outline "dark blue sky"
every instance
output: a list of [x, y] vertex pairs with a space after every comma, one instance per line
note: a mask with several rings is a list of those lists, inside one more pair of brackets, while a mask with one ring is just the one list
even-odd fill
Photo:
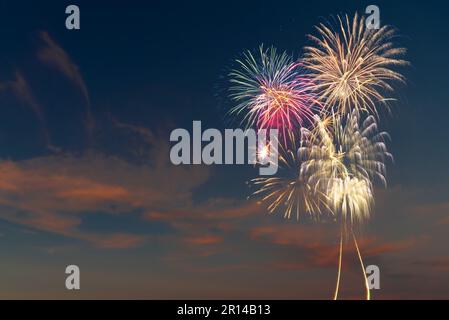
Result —
[[[130, 297], [189, 297], [326, 297], [334, 276], [333, 269], [313, 245], [304, 245], [310, 238], [299, 238], [295, 223], [257, 213], [243, 201], [248, 194], [245, 182], [254, 175], [254, 169], [230, 167], [175, 169], [160, 159], [166, 157], [169, 129], [177, 127], [190, 128], [193, 120], [201, 120], [204, 127], [224, 128], [231, 125], [227, 119], [226, 75], [233, 62], [244, 50], [257, 48], [261, 44], [272, 45], [299, 57], [313, 27], [333, 14], [363, 12], [368, 4], [380, 6], [381, 23], [394, 25], [399, 31], [398, 42], [409, 50], [405, 58], [412, 64], [403, 70], [408, 82], [397, 90], [392, 116], [383, 118], [381, 128], [390, 132], [395, 163], [389, 167], [390, 189], [379, 193], [377, 217], [367, 231], [368, 261], [383, 263], [391, 284], [382, 297], [414, 297], [410, 292], [427, 282], [422, 294], [431, 293], [436, 297], [447, 297], [449, 284], [435, 284], [448, 273], [447, 255], [439, 243], [447, 241], [449, 161], [448, 103], [449, 99], [449, 25], [446, 18], [449, 5], [442, 1], [409, 2], [405, 1], [219, 1], [174, 3], [167, 1], [20, 1], [0, 0], [0, 157], [2, 161], [0, 180], [0, 260], [9, 262], [1, 267], [9, 276], [6, 286], [10, 292], [0, 292], [0, 297], [21, 296], [21, 290], [29, 290], [30, 285], [21, 280], [15, 269], [20, 270], [31, 279], [38, 277], [34, 265], [50, 279], [49, 291], [42, 296], [65, 296], [53, 274], [72, 257], [86, 268], [93, 286], [83, 294], [87, 297], [115, 296], [103, 288], [110, 286]], [[79, 76], [70, 77], [40, 56], [50, 42], [63, 51]], [[81, 11], [81, 31], [65, 30], [65, 9], [68, 4], [78, 4]], [[273, 294], [260, 294], [256, 274], [266, 277]], [[423, 278], [422, 273], [436, 271], [422, 267], [441, 264], [434, 278]], [[137, 278], [147, 273], [162, 280], [142, 282]], [[117, 262], [107, 275], [101, 276], [104, 264]], [[322, 252], [327, 252], [328, 238], [323, 230]], [[397, 273], [410, 265], [415, 266], [401, 278]], [[239, 282], [254, 287], [254, 291], [239, 289]], [[312, 238], [315, 231], [301, 226], [301, 230]], [[130, 274], [115, 285], [112, 280], [123, 274]], [[215, 282], [207, 283], [209, 274], [216, 274]], [[38, 297], [40, 292], [30, 290], [27, 296]], [[228, 220], [235, 213], [237, 222]]]
[[[153, 1], [134, 4], [117, 1], [76, 2], [81, 7], [82, 26], [80, 31], [69, 31], [64, 28], [66, 0], [55, 4], [45, 0], [32, 5], [26, 1], [1, 1], [1, 34], [3, 45], [0, 54], [2, 79], [6, 80], [15, 70], [20, 69], [38, 89], [36, 96], [48, 104], [49, 130], [67, 136], [80, 129], [75, 123], [81, 117], [76, 94], [71, 93], [36, 62], [35, 53], [39, 45], [35, 35], [44, 29], [68, 52], [80, 69], [90, 92], [94, 116], [99, 117], [110, 114], [123, 120], [155, 128], [168, 122], [188, 128], [192, 120], [199, 119], [209, 126], [223, 127], [227, 102], [221, 100], [226, 84], [221, 78], [232, 64], [232, 60], [246, 49], [253, 49], [263, 43], [300, 55], [308, 33], [313, 32], [312, 26], [333, 14], [363, 10], [371, 2], [361, 1], [288, 2], [200, 3], [173, 4]], [[434, 1], [418, 3], [379, 2], [382, 22], [394, 25], [401, 31], [400, 43], [408, 48], [411, 67], [405, 71], [409, 84], [399, 91], [401, 100], [394, 107], [393, 118], [385, 122], [385, 127], [391, 133], [396, 156], [401, 172], [393, 172], [393, 178], [413, 183], [442, 183], [449, 178], [446, 170], [440, 170], [438, 163], [449, 161], [449, 151], [444, 147], [449, 141], [445, 126], [449, 113], [446, 103], [448, 99], [447, 83], [449, 45], [447, 39], [449, 28], [444, 21], [445, 4]], [[25, 132], [33, 130], [32, 115], [20, 114], [3, 106], [11, 132], [21, 125], [29, 129], [3, 142], [10, 146], [24, 143], [28, 148], [31, 143]], [[30, 155], [16, 146], [2, 151], [5, 156]], [[64, 137], [60, 143], [79, 147], [81, 137], [73, 138]]]

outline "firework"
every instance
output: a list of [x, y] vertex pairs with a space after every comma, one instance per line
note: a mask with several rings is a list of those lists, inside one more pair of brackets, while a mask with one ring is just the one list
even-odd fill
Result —
[[[378, 180], [386, 186], [386, 160], [392, 160], [392, 156], [387, 150], [386, 141], [389, 135], [385, 132], [379, 132], [375, 118], [369, 115], [361, 124], [356, 111], [344, 116], [340, 115], [322, 120], [316, 115], [315, 120], [315, 127], [310, 130], [303, 128], [301, 147], [299, 151], [303, 160], [301, 164], [301, 171], [302, 179], [306, 180], [313, 189], [321, 190], [328, 198], [334, 211], [340, 211], [335, 204], [342, 204], [355, 208], [369, 207], [348, 203], [348, 194], [356, 191], [363, 192], [366, 196], [371, 195], [372, 181]], [[369, 210], [351, 210], [353, 215], [359, 214], [369, 219]], [[352, 217], [346, 221], [357, 222], [365, 221], [367, 219]], [[354, 199], [359, 198], [361, 194], [354, 195]]]
[[314, 42], [315, 46], [305, 47], [304, 66], [310, 73], [315, 84], [315, 89], [323, 105], [323, 110], [346, 114], [352, 110], [367, 112], [378, 115], [376, 104], [382, 105], [388, 108], [388, 101], [392, 99], [386, 97], [385, 93], [393, 91], [392, 85], [393, 81], [405, 82], [404, 76], [392, 69], [393, 67], [408, 64], [400, 58], [405, 52], [404, 48], [396, 47], [392, 40], [396, 34], [395, 29], [390, 26], [384, 26], [378, 30], [365, 28], [365, 17], [358, 17], [357, 12], [351, 20], [347, 14], [343, 17], [337, 16], [337, 23], [333, 25], [329, 23], [316, 26], [317, 36], [309, 35], [310, 39]]
[[[386, 186], [386, 161], [393, 159], [386, 146], [387, 133], [378, 131], [377, 120], [381, 110], [389, 110], [390, 95], [395, 82], [404, 83], [405, 79], [395, 68], [409, 63], [402, 59], [406, 50], [395, 45], [393, 39], [396, 35], [395, 29], [387, 25], [375, 31], [365, 27], [365, 18], [355, 14], [351, 19], [348, 15], [337, 16], [336, 24], [324, 23], [317, 26], [317, 36], [309, 36], [315, 45], [306, 47], [302, 62], [295, 61], [285, 52], [278, 54], [274, 48], [265, 49], [261, 46], [257, 55], [247, 51], [241, 60], [237, 60], [238, 68], [230, 73], [231, 80], [230, 96], [237, 104], [229, 111], [232, 115], [241, 117], [248, 128], [254, 126], [260, 129], [277, 129], [284, 138], [284, 144], [279, 144], [279, 168], [277, 177], [262, 177], [251, 180], [251, 184], [256, 190], [252, 195], [260, 198], [260, 202], [266, 204], [270, 213], [281, 212], [286, 218], [308, 212], [316, 221], [327, 216], [340, 223], [341, 229], [337, 282], [334, 297], [338, 298], [344, 239], [353, 239], [365, 280], [366, 298], [371, 299], [363, 262], [354, 230], [369, 220], [374, 203], [374, 183], [379, 181]], [[265, 159], [270, 152], [269, 147], [257, 151], [259, 158]]]
[[301, 176], [313, 190], [320, 190], [320, 194], [325, 195], [327, 207], [341, 224], [341, 234], [337, 283], [334, 298], [338, 298], [343, 248], [343, 238], [351, 232], [365, 279], [366, 297], [370, 300], [370, 292], [365, 273], [362, 257], [354, 233], [353, 228], [366, 222], [369, 218], [374, 201], [372, 181], [377, 179], [386, 185], [385, 170], [385, 161], [393, 158], [386, 148], [385, 139], [388, 135], [384, 132], [378, 132], [377, 124], [374, 117], [370, 116], [359, 125], [360, 121], [358, 112], [354, 111], [345, 116], [337, 114], [323, 120], [315, 116], [316, 126], [311, 130], [303, 129], [302, 146], [299, 151], [304, 159], [301, 165]]
[[373, 201], [373, 196], [371, 183], [365, 179], [352, 178], [348, 176], [344, 178], [333, 179], [330, 185], [330, 189], [328, 191], [328, 195], [330, 206], [334, 212], [340, 212], [343, 225], [348, 225], [352, 226], [358, 224], [360, 224], [369, 219], [371, 209]]
[[[252, 180], [252, 184], [258, 189], [252, 195], [262, 197], [261, 202], [267, 203], [269, 212], [283, 209], [285, 217], [290, 217], [294, 212], [298, 218], [301, 212], [306, 212], [313, 215], [317, 218], [326, 211], [338, 216], [343, 220], [351, 225], [361, 223], [368, 219], [372, 200], [372, 180], [377, 179], [386, 184], [385, 173], [385, 160], [393, 158], [387, 151], [385, 140], [388, 135], [384, 132], [378, 132], [375, 118], [371, 115], [359, 125], [359, 119], [354, 112], [346, 116], [338, 116], [322, 120], [315, 115], [315, 127], [311, 129], [302, 128], [299, 136], [289, 131], [287, 147], [280, 145], [279, 154], [279, 175], [275, 177], [260, 177]], [[299, 139], [300, 147], [296, 146]]]
[[298, 140], [293, 132], [288, 132], [288, 146], [279, 145], [279, 174], [275, 177], [262, 177], [256, 178], [251, 181], [252, 186], [256, 189], [252, 196], [261, 197], [260, 203], [265, 203], [270, 213], [282, 210], [284, 217], [290, 218], [294, 213], [298, 220], [302, 212], [313, 215], [317, 219], [321, 213], [321, 208], [324, 203], [324, 196], [312, 190], [311, 186], [301, 177], [300, 170], [301, 164], [296, 141]]
[[230, 115], [241, 116], [242, 122], [248, 127], [255, 126], [260, 129], [279, 129], [281, 135], [288, 136], [287, 131], [292, 131], [303, 125], [304, 122], [312, 119], [314, 112], [318, 107], [318, 102], [311, 90], [312, 85], [310, 80], [301, 75], [301, 64], [294, 60], [285, 52], [278, 54], [275, 48], [264, 49], [261, 45], [257, 56], [249, 51], [244, 54], [242, 60], [237, 60], [238, 68], [230, 72], [230, 97], [238, 104], [230, 110]]

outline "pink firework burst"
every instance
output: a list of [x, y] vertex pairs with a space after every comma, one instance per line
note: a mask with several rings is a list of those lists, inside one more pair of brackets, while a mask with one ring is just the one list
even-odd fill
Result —
[[285, 142], [288, 131], [295, 130], [303, 126], [306, 122], [311, 123], [316, 110], [321, 107], [313, 92], [313, 83], [306, 75], [302, 75], [301, 63], [293, 60], [286, 52], [278, 54], [275, 48], [264, 49], [261, 45], [257, 58], [249, 51], [245, 53], [242, 60], [237, 60], [239, 67], [230, 73], [231, 81], [230, 96], [238, 104], [229, 111], [232, 115], [240, 117], [247, 127], [256, 127], [260, 129], [278, 129]]

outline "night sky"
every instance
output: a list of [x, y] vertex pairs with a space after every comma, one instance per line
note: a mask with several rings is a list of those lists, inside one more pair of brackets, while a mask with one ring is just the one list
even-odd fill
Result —
[[[392, 141], [388, 144], [395, 161], [388, 166], [388, 189], [376, 188], [376, 204], [372, 219], [364, 229], [359, 243], [367, 264], [379, 265], [381, 272], [381, 289], [372, 291], [374, 299], [422, 299], [449, 298], [449, 176], [448, 89], [449, 25], [447, 21], [448, 3], [433, 1], [415, 3], [394, 1], [246, 1], [172, 2], [166, 1], [42, 1], [0, 0], [0, 298], [181, 298], [328, 299], [332, 297], [336, 276], [338, 252], [338, 227], [330, 223], [316, 224], [269, 214], [248, 197], [250, 192], [246, 182], [258, 174], [252, 166], [173, 166], [169, 160], [169, 133], [176, 128], [191, 129], [193, 120], [201, 120], [204, 128], [236, 127], [226, 114], [232, 104], [227, 97], [226, 77], [235, 60], [244, 50], [257, 49], [260, 44], [272, 45], [299, 58], [315, 25], [337, 14], [364, 13], [366, 6], [376, 4], [380, 7], [381, 23], [394, 25], [399, 31], [397, 42], [408, 49], [406, 56], [411, 65], [401, 69], [408, 83], [397, 87], [391, 116], [381, 117], [381, 129], [389, 131]], [[349, 248], [343, 262], [342, 298], [363, 298], [363, 281], [354, 249]], [[74, 292], [65, 289], [65, 266], [77, 264], [81, 271], [81, 290]], [[81, 9], [81, 30], [66, 30], [65, 7], [76, 3]]]

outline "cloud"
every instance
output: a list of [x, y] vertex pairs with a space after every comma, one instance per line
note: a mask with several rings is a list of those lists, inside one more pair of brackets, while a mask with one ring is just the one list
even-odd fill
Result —
[[[297, 261], [291, 257], [288, 261], [282, 261], [273, 263], [276, 267], [288, 269], [304, 269], [316, 267], [327, 268], [334, 268], [339, 254], [339, 230], [337, 226], [309, 225], [273, 225], [269, 226], [262, 226], [253, 228], [250, 233], [253, 240], [269, 242], [276, 245], [283, 246], [289, 246], [301, 253], [301, 261]], [[415, 246], [421, 240], [414, 237], [398, 240], [386, 240], [379, 236], [361, 235], [357, 242], [362, 251], [365, 258], [376, 257], [389, 253], [397, 252], [403, 252]], [[356, 250], [351, 238], [348, 238], [345, 242], [343, 251], [347, 254], [356, 256]]]
[[415, 265], [422, 266], [424, 267], [438, 270], [449, 271], [449, 257], [445, 256], [438, 256], [440, 257], [435, 257], [427, 259], [422, 259], [414, 262]]
[[86, 127], [90, 137], [95, 126], [95, 122], [92, 114], [90, 104], [91, 106], [89, 92], [77, 65], [72, 60], [67, 52], [54, 40], [50, 36], [47, 32], [43, 31], [39, 33], [40, 38], [45, 44], [38, 52], [38, 58], [43, 62], [54, 67], [69, 79], [81, 92], [86, 102]]
[[145, 163], [137, 164], [116, 156], [109, 156], [99, 152], [91, 152], [83, 155], [61, 154], [18, 161], [5, 160], [0, 162], [0, 173], [2, 177], [0, 184], [0, 217], [11, 222], [70, 237], [86, 240], [102, 247], [117, 247], [121, 239], [126, 245], [133, 246], [143, 243], [144, 239], [130, 234], [122, 235], [110, 235], [111, 238], [86, 233], [80, 230], [84, 215], [97, 212], [114, 215], [140, 211], [145, 213], [180, 207], [191, 207], [193, 190], [204, 183], [209, 178], [209, 170], [203, 167], [193, 166], [174, 166], [168, 160], [168, 145], [164, 140], [156, 138], [146, 142], [146, 147], [152, 150]]
[[146, 217], [150, 219], [167, 221], [180, 219], [180, 218], [208, 220], [209, 221], [226, 220], [230, 220], [247, 217], [261, 211], [261, 207], [256, 202], [252, 201], [249, 202], [231, 199], [221, 198], [214, 198], [202, 203], [193, 205], [180, 209], [161, 211], [150, 211], [146, 213]]
[[116, 233], [111, 235], [81, 235], [80, 237], [85, 240], [87, 240], [95, 244], [98, 248], [109, 249], [124, 249], [129, 248], [136, 247], [144, 243], [147, 238], [146, 236], [132, 234], [120, 233]]
[[185, 238], [185, 243], [191, 245], [196, 245], [215, 244], [224, 242], [223, 234], [229, 234], [236, 231], [240, 227], [244, 221], [250, 219], [264, 210], [255, 202], [239, 201], [230, 199], [218, 198], [214, 198], [202, 203], [192, 203], [180, 209], [172, 209], [168, 208], [162, 211], [148, 211], [143, 216], [150, 221], [162, 221], [170, 223], [171, 226], [180, 232], [180, 236]]
[[8, 81], [8, 86], [17, 97], [24, 104], [30, 108], [33, 113], [34, 113], [38, 120], [47, 146], [50, 145], [50, 137], [49, 133], [47, 129], [46, 119], [42, 108], [35, 98], [29, 85], [22, 73], [16, 70], [15, 75], [15, 79], [9, 82]]
[[437, 225], [445, 226], [445, 225], [449, 224], [449, 202], [438, 202], [436, 203], [428, 203], [416, 206], [410, 209], [414, 215], [424, 218], [431, 216], [433, 216]]
[[210, 235], [206, 235], [204, 236], [200, 236], [188, 238], [185, 241], [191, 244], [200, 245], [206, 245], [215, 244], [219, 243], [223, 241], [223, 238], [219, 236]]
[[[199, 283], [206, 272], [214, 273], [230, 293], [235, 293], [234, 287], [228, 286], [226, 280], [231, 275], [239, 282], [251, 275], [266, 276], [274, 290], [283, 280], [292, 297], [296, 294], [295, 287], [312, 288], [317, 296], [333, 287], [338, 258], [339, 230], [337, 225], [329, 223], [313, 224], [304, 219], [300, 221], [286, 220], [279, 216], [266, 214], [266, 210], [255, 201], [209, 196], [206, 200], [200, 193], [204, 184], [213, 178], [210, 168], [203, 166], [173, 166], [169, 160], [169, 146], [166, 139], [153, 131], [145, 128], [114, 121], [115, 128], [140, 138], [141, 161], [132, 161], [121, 156], [94, 151], [79, 155], [61, 154], [18, 161], [0, 161], [0, 218], [19, 225], [87, 242], [98, 249], [123, 249], [148, 245], [148, 249], [158, 247], [156, 259], [152, 249], [142, 256], [142, 264], [150, 257], [162, 267], [165, 276], [189, 273], [192, 282]], [[435, 223], [444, 216], [427, 203], [426, 193], [421, 190], [394, 187], [377, 193], [376, 211], [358, 241], [366, 263], [380, 265], [382, 275], [407, 274], [413, 288], [421, 281], [439, 278], [433, 271], [446, 272], [446, 261], [440, 258], [444, 255], [448, 229]], [[108, 216], [120, 216], [120, 221], [128, 215], [136, 216], [142, 225], [156, 223], [169, 225], [170, 232], [155, 234], [121, 228], [106, 229], [85, 228], [87, 219], [100, 212], [106, 224], [112, 220]], [[347, 241], [344, 251], [348, 259], [344, 263], [344, 270], [349, 277], [361, 275], [353, 242]], [[385, 290], [385, 296], [404, 294], [403, 277], [387, 277], [385, 282], [394, 289]], [[290, 279], [293, 275], [296, 280], [293, 286]], [[355, 280], [355, 287], [361, 283]]]

